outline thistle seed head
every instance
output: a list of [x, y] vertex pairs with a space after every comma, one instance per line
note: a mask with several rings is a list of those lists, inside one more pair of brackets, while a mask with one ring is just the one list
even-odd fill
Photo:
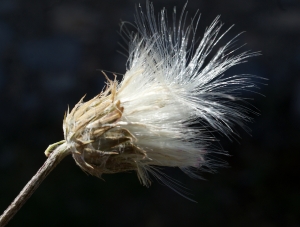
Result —
[[244, 122], [252, 120], [248, 115], [251, 110], [235, 102], [243, 99], [242, 95], [244, 90], [250, 90], [256, 87], [252, 80], [252, 76], [246, 74], [229, 76], [225, 76], [226, 70], [234, 66], [245, 62], [247, 58], [260, 54], [253, 52], [244, 52], [234, 56], [235, 50], [230, 50], [234, 39], [219, 49], [213, 57], [209, 60], [212, 50], [229, 29], [219, 36], [222, 25], [217, 17], [207, 29], [199, 43], [195, 41], [194, 36], [195, 28], [192, 24], [184, 30], [185, 16], [182, 12], [177, 27], [175, 21], [170, 29], [163, 9], [158, 20], [155, 19], [153, 4], [147, 3], [147, 13], [138, 13], [136, 17], [137, 32], [135, 33], [123, 28], [123, 35], [129, 39], [129, 55], [126, 72], [121, 82], [109, 80], [106, 90], [87, 102], [82, 99], [71, 111], [67, 111], [63, 125], [65, 139], [77, 164], [87, 173], [100, 177], [104, 173], [114, 173], [135, 170], [142, 184], [148, 186], [150, 182], [149, 173], [169, 186], [176, 187], [160, 170], [160, 166], [177, 167], [192, 177], [200, 178], [195, 171], [203, 168], [211, 170], [220, 164], [210, 159], [209, 155], [220, 151], [213, 148], [211, 144], [215, 139], [213, 132], [221, 133], [229, 137], [236, 134], [232, 127], [239, 125], [244, 128]]

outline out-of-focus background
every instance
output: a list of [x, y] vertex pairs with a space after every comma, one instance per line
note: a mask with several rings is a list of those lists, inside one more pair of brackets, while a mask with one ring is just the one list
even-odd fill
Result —
[[[231, 38], [240, 32], [247, 31], [238, 38], [239, 45], [247, 43], [243, 50], [262, 51], [262, 56], [249, 59], [248, 63], [237, 67], [240, 72], [254, 74], [268, 79], [258, 92], [264, 95], [246, 94], [255, 100], [250, 102], [260, 110], [260, 116], [254, 116], [254, 123], [248, 125], [252, 129], [251, 136], [239, 129], [241, 140], [230, 142], [220, 136], [222, 147], [232, 155], [224, 158], [229, 164], [231, 168], [222, 169], [216, 174], [203, 174], [205, 181], [192, 180], [175, 170], [168, 170], [169, 174], [183, 183], [193, 193], [190, 197], [199, 203], [191, 202], [156, 182], [148, 189], [140, 185], [135, 173], [127, 173], [104, 176], [105, 181], [84, 174], [70, 156], [65, 159], [47, 178], [8, 226], [132, 226], [156, 227], [167, 226], [300, 226], [300, 188], [299, 184], [300, 132], [300, 0], [269, 0], [265, 1], [253, 0], [189, 0], [186, 9], [189, 13], [187, 23], [199, 8], [201, 18], [196, 37], [201, 37], [205, 29], [217, 15], [221, 15], [221, 20], [225, 23], [223, 31], [231, 25], [236, 24], [224, 40]], [[134, 22], [135, 7], [140, 3], [145, 8], [145, 0], [116, 0], [112, 1], [96, 0], [0, 0], [0, 185], [0, 214], [5, 209], [45, 161], [44, 151], [49, 144], [62, 140], [62, 120], [68, 105], [72, 107], [85, 93], [89, 99], [99, 93], [104, 85], [104, 77], [97, 69], [112, 71], [123, 74], [125, 70], [126, 58], [116, 51], [122, 49], [117, 43], [123, 41], [118, 34], [120, 20]], [[170, 20], [175, 5], [179, 13], [186, 1], [172, 0], [153, 0], [157, 14], [164, 6], [168, 10]]]

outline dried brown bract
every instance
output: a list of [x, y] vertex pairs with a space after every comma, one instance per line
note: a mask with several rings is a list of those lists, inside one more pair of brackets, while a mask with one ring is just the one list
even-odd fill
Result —
[[146, 158], [146, 152], [139, 148], [133, 143], [136, 139], [127, 129], [120, 127], [117, 123], [122, 116], [124, 108], [121, 103], [116, 97], [116, 88], [118, 84], [117, 80], [113, 81], [108, 79], [108, 85], [106, 90], [87, 102], [83, 102], [83, 97], [75, 106], [71, 112], [67, 111], [63, 124], [64, 134], [66, 142], [72, 151], [73, 157], [82, 170], [92, 175], [99, 177], [104, 173], [115, 173], [138, 169], [137, 160]]

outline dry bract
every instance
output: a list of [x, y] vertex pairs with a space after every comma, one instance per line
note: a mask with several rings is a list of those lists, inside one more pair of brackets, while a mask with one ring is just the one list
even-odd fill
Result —
[[116, 100], [116, 93], [117, 81], [113, 81], [109, 80], [109, 84], [106, 90], [87, 102], [83, 102], [83, 98], [70, 112], [66, 114], [63, 125], [65, 138], [72, 151], [73, 156], [77, 164], [86, 172], [95, 176], [100, 177], [102, 173], [114, 173], [138, 169], [136, 162], [138, 160], [144, 159], [146, 157], [146, 153], [132, 143], [136, 138], [127, 130], [117, 125], [118, 120], [122, 117], [123, 112], [123, 108], [120, 100]]

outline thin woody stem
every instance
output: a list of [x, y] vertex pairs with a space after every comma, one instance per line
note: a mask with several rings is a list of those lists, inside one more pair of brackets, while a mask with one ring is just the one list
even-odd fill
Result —
[[47, 176], [60, 162], [64, 157], [71, 153], [71, 152], [67, 147], [65, 143], [61, 143], [59, 142], [54, 145], [58, 145], [49, 155], [48, 159], [46, 161], [43, 165], [27, 184], [15, 199], [4, 212], [0, 217], [0, 227], [4, 227], [9, 221], [25, 203], [39, 186], [41, 183]]

